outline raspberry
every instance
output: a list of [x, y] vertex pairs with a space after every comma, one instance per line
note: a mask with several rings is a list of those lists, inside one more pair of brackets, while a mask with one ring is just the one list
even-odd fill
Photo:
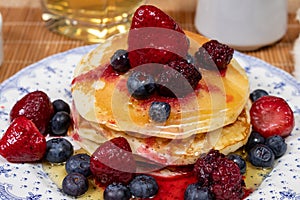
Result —
[[193, 64], [189, 63], [186, 60], [183, 59], [170, 62], [169, 64], [164, 66], [164, 70], [158, 75], [157, 80], [159, 94], [163, 96], [173, 97], [177, 96], [178, 97], [183, 97], [190, 93], [195, 89], [202, 77], [201, 73], [197, 70]]
[[210, 192], [212, 192], [217, 200], [222, 200], [229, 199], [231, 200], [242, 199], [243, 195], [243, 190], [244, 184], [240, 170], [237, 164], [225, 157], [225, 155], [216, 150], [210, 150], [208, 153], [200, 157], [197, 161], [194, 167], [194, 171], [197, 177], [200, 184], [205, 187], [209, 188]]
[[209, 70], [218, 68], [219, 70], [223, 70], [227, 68], [227, 66], [230, 62], [233, 56], [234, 50], [228, 46], [224, 44], [220, 43], [216, 40], [210, 40], [202, 45], [199, 49], [195, 54], [196, 62], [200, 68], [209, 69]]

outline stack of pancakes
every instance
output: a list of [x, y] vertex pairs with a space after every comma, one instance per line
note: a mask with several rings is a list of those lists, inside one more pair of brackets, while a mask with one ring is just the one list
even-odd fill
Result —
[[[156, 95], [145, 100], [139, 100], [132, 98], [125, 85], [130, 72], [118, 75], [112, 73], [109, 65], [111, 57], [117, 49], [127, 49], [128, 33], [123, 33], [109, 39], [84, 56], [76, 67], [72, 84], [74, 131], [73, 136], [85, 150], [92, 154], [102, 143], [113, 138], [121, 136], [127, 139], [135, 155], [165, 165], [184, 165], [193, 164], [202, 153], [206, 153], [213, 148], [227, 154], [236, 150], [245, 144], [250, 133], [250, 126], [248, 109], [249, 83], [245, 72], [236, 60], [232, 59], [223, 77], [217, 70], [201, 70], [202, 77], [194, 93], [182, 98], [161, 97]], [[151, 121], [148, 114], [150, 105], [154, 101], [167, 101], [171, 106], [171, 115], [165, 123], [159, 123]], [[205, 37], [189, 32], [185, 32], [190, 41], [189, 54], [194, 55], [201, 45], [209, 40]]]

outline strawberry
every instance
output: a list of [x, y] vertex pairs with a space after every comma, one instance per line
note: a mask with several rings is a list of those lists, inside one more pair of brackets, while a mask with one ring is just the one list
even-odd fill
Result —
[[92, 155], [90, 161], [90, 167], [91, 171], [95, 178], [96, 183], [100, 186], [106, 186], [114, 182], [120, 182], [126, 184], [132, 179], [134, 174], [136, 171], [136, 163], [132, 154], [132, 151], [128, 142], [124, 137], [118, 137], [105, 142], [97, 148], [95, 152]]
[[162, 11], [156, 7], [151, 5], [143, 5], [136, 10], [133, 17], [128, 39], [128, 54], [130, 62], [131, 67], [135, 67], [147, 63], [155, 63], [166, 64], [171, 61], [186, 57], [189, 46], [189, 43], [187, 38], [183, 31], [180, 27], [172, 18]]
[[255, 101], [252, 105], [250, 111], [250, 116], [252, 125], [254, 130], [258, 132], [266, 138], [270, 136], [277, 135], [284, 137], [289, 135], [293, 129], [295, 124], [293, 112], [287, 102], [283, 99], [279, 97], [273, 96], [264, 96]]
[[54, 111], [52, 103], [46, 93], [45, 93], [41, 91], [35, 91], [27, 94], [19, 100], [16, 103], [11, 110], [10, 115], [10, 120], [12, 121], [16, 118], [20, 116], [24, 116], [33, 121], [33, 122], [42, 134], [46, 134], [47, 129], [51, 118], [54, 113]]
[[21, 116], [14, 119], [4, 134], [0, 141], [0, 154], [10, 162], [16, 162], [14, 163], [25, 162], [31, 162], [38, 161], [42, 159], [46, 151], [46, 141], [45, 137], [41, 134], [35, 125], [32, 121], [23, 116]]

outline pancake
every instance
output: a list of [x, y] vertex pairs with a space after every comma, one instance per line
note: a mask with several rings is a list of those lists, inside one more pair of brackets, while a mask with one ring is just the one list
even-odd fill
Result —
[[227, 125], [223, 127], [207, 133], [201, 133], [182, 139], [170, 139], [166, 138], [149, 136], [137, 137], [142, 135], [130, 134], [120, 131], [116, 131], [98, 123], [92, 122], [85, 119], [74, 109], [73, 116], [75, 124], [73, 138], [78, 141], [81, 147], [91, 154], [104, 142], [110, 139], [121, 136], [126, 138], [130, 145], [134, 154], [165, 166], [174, 165], [185, 165], [194, 164], [197, 159], [202, 154], [213, 148], [219, 150], [226, 155], [237, 150], [246, 143], [250, 133], [251, 125], [250, 127], [249, 109], [247, 105], [246, 105], [234, 123]]
[[[121, 75], [117, 75], [111, 72], [112, 69], [108, 65], [110, 58], [117, 49], [127, 49], [127, 33], [123, 33], [108, 39], [105, 43], [101, 44], [85, 56], [76, 67], [72, 84], [72, 94], [75, 107], [80, 116], [86, 120], [112, 132], [125, 132], [138, 138], [143, 136], [167, 139], [188, 139], [197, 134], [211, 132], [219, 129], [235, 122], [247, 103], [249, 95], [249, 83], [245, 72], [234, 58], [227, 67], [226, 76], [221, 76], [218, 71], [210, 70], [201, 70], [202, 77], [195, 91], [189, 95], [183, 98], [167, 98], [155, 96], [145, 100], [137, 100], [131, 97], [126, 88], [126, 81], [130, 72]], [[165, 123], [153, 123], [149, 118], [148, 114], [150, 104], [155, 100], [160, 100], [168, 102], [171, 106], [171, 115]], [[189, 54], [193, 55], [204, 42], [208, 41], [208, 39], [197, 34], [186, 32], [190, 42]]]
[[[84, 56], [75, 69], [72, 85], [74, 130], [73, 138], [78, 141], [81, 146], [91, 154], [104, 142], [113, 138], [121, 136], [127, 139], [135, 156], [141, 160], [145, 159], [163, 166], [194, 164], [198, 157], [212, 149], [220, 150], [223, 154], [227, 154], [236, 150], [245, 144], [250, 133], [249, 106], [249, 82], [245, 72], [238, 62], [233, 58], [227, 68], [225, 75], [221, 75], [217, 70], [209, 70], [201, 69], [202, 78], [193, 93], [181, 98], [173, 98], [154, 95], [144, 100], [133, 99], [127, 90], [126, 82], [130, 72], [122, 74], [116, 74], [109, 65], [110, 58], [117, 49], [127, 49], [127, 33], [123, 33], [109, 39]], [[150, 104], [154, 101], [161, 101], [168, 102], [171, 107], [171, 114], [167, 121], [163, 123], [152, 122], [148, 115]], [[185, 32], [190, 42], [189, 54], [194, 55], [201, 45], [209, 40], [205, 37], [189, 32]]]

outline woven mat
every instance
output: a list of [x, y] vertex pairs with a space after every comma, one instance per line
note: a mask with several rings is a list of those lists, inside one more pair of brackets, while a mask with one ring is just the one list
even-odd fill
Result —
[[[0, 6], [0, 11], [3, 17], [4, 61], [0, 69], [0, 83], [6, 79], [13, 75], [21, 69], [48, 56], [80, 46], [86, 45], [84, 42], [67, 38], [65, 37], [51, 32], [46, 29], [42, 20], [41, 19], [41, 10], [38, 8], [5, 8]], [[292, 51], [294, 40], [299, 36], [300, 25], [295, 19], [295, 14], [289, 14], [289, 20], [287, 33], [282, 40], [271, 46], [263, 48], [259, 50], [250, 52], [242, 52], [244, 53], [261, 59], [269, 63], [290, 73], [292, 73], [294, 66]], [[184, 29], [196, 32], [194, 25], [194, 12], [168, 12]]]

